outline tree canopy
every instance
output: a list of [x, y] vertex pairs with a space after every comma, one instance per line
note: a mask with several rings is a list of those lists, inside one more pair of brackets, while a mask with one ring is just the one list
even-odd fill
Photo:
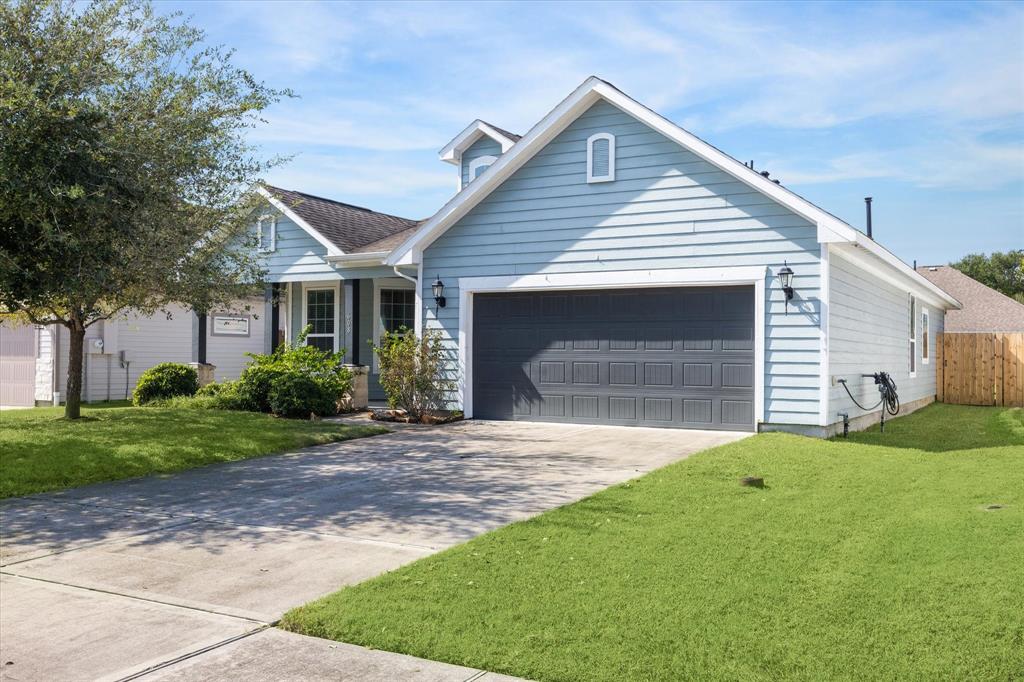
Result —
[[968, 255], [951, 265], [958, 270], [978, 281], [1024, 304], [1024, 248], [1005, 252], [995, 252], [987, 256], [982, 253]]
[[0, 308], [37, 324], [67, 325], [72, 335], [67, 397], [69, 417], [77, 416], [80, 392], [81, 342], [87, 326], [130, 309], [148, 315], [175, 301], [202, 311], [237, 298], [263, 278], [247, 229], [251, 200], [246, 192], [277, 159], [263, 159], [245, 139], [246, 131], [261, 123], [261, 111], [290, 92], [271, 88], [232, 64], [230, 50], [204, 45], [205, 34], [176, 15], [160, 16], [143, 0], [98, 0], [84, 5], [62, 0], [25, 0], [0, 4], [0, 242]]

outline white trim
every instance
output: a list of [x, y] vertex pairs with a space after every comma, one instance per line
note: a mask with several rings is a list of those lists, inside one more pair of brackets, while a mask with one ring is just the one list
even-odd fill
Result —
[[[586, 179], [587, 183], [611, 182], [615, 180], [616, 139], [615, 136], [609, 133], [595, 133], [588, 138], [586, 144], [586, 158], [587, 162], [586, 171]], [[609, 145], [608, 150], [608, 174], [596, 177], [593, 173], [593, 144], [599, 140], [607, 140]]]
[[[945, 292], [933, 285], [927, 288], [922, 287], [920, 281], [898, 276], [901, 274], [883, 266], [885, 264], [873, 257], [872, 253], [858, 244], [840, 244], [833, 247], [833, 254], [837, 254], [851, 264], [904, 291], [911, 290], [916, 291], [916, 295], [930, 302], [936, 307], [944, 310], [961, 307], [959, 303]], [[917, 277], [928, 282], [922, 275]]]
[[416, 306], [414, 322], [414, 332], [417, 338], [423, 339], [424, 322], [423, 315], [423, 302], [422, 298], [423, 286], [423, 265], [421, 261], [417, 266], [416, 287], [415, 302]]
[[893, 269], [936, 297], [945, 309], [959, 306], [958, 302], [894, 255], [843, 221], [707, 143], [629, 97], [610, 84], [592, 75], [552, 110], [493, 164], [491, 171], [451, 199], [413, 234], [391, 252], [386, 260], [387, 264], [418, 261], [423, 250], [538, 152], [574, 120], [596, 102], [604, 99], [695, 154], [816, 225], [818, 242], [845, 242], [859, 245], [876, 256]]
[[819, 328], [820, 336], [819, 351], [820, 355], [819, 382], [819, 425], [826, 426], [830, 424], [830, 390], [831, 386], [829, 344], [830, 318], [830, 244], [824, 243], [820, 246], [819, 297], [820, 306], [819, 317]]
[[930, 324], [930, 310], [926, 307], [920, 305], [921, 331], [920, 339], [921, 347], [921, 356], [920, 361], [922, 365], [930, 365], [930, 360], [929, 356], [931, 351], [932, 340], [929, 328]]
[[[416, 290], [416, 284], [401, 276], [390, 278], [373, 278], [373, 295], [372, 300], [373, 312], [372, 325], [373, 323], [372, 338], [374, 347], [379, 347], [383, 329], [382, 321], [380, 313], [380, 290], [385, 289], [399, 289]], [[372, 357], [371, 368], [372, 374], [379, 374], [379, 366], [378, 355], [371, 350]], [[414, 310], [414, 328], [416, 313]]]
[[379, 266], [384, 264], [384, 259], [388, 253], [387, 251], [377, 251], [375, 252], [367, 252], [329, 256], [325, 258], [328, 263], [335, 266], [356, 267], [366, 267]]
[[917, 377], [918, 356], [917, 358], [918, 348], [917, 322], [918, 316], [918, 304], [917, 297], [912, 293], [908, 293], [909, 298], [908, 301], [910, 324], [908, 342], [908, 361], [909, 377], [913, 379]]
[[[257, 227], [257, 250], [263, 253], [270, 253], [276, 251], [276, 216], [269, 214], [263, 214], [257, 218], [256, 229]], [[270, 232], [270, 241], [269, 248], [263, 246], [263, 225], [265, 221], [269, 222]]]
[[275, 208], [294, 222], [327, 249], [327, 256], [338, 256], [343, 255], [343, 251], [316, 230], [284, 203], [274, 196], [264, 186], [257, 186], [256, 191], [262, 196]]
[[459, 277], [459, 391], [462, 408], [466, 419], [473, 416], [472, 363], [473, 294], [486, 292], [567, 290], [686, 286], [742, 286], [754, 284], [755, 290], [755, 428], [765, 420], [765, 278], [768, 269], [764, 266], [746, 266], [731, 268], [703, 268], [630, 271], [487, 277]]
[[[312, 291], [327, 290], [334, 291], [334, 320], [333, 343], [333, 352], [337, 353], [339, 349], [340, 323], [341, 312], [340, 308], [341, 302], [341, 292], [340, 290], [341, 280], [337, 280], [336, 282], [325, 285], [313, 283], [300, 283], [301, 289], [302, 311], [302, 323], [301, 328], [304, 329], [308, 323], [308, 301], [307, 294]], [[314, 336], [323, 338], [326, 334], [307, 334], [307, 339]]]
[[468, 168], [468, 179], [470, 183], [477, 177], [475, 174], [476, 169], [481, 166], [485, 166], [484, 172], [486, 171], [486, 167], [492, 166], [497, 159], [498, 158], [492, 155], [485, 155], [470, 161]]
[[462, 152], [476, 142], [480, 137], [487, 136], [500, 143], [503, 154], [514, 145], [515, 141], [499, 132], [490, 125], [477, 118], [439, 151], [439, 157], [443, 161], [457, 165], [461, 165], [461, 158]]

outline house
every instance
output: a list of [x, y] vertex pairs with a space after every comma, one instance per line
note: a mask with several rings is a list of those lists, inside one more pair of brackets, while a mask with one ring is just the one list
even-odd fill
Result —
[[948, 311], [945, 320], [945, 331], [953, 333], [960, 332], [1024, 332], [1024, 305], [1009, 297], [979, 282], [949, 265], [917, 267], [920, 274], [958, 300], [962, 308]]
[[293, 191], [262, 186], [266, 208], [253, 217], [269, 276], [264, 317], [266, 349], [312, 324], [307, 343], [346, 351], [349, 360], [371, 366], [371, 398], [381, 397], [369, 344], [385, 330], [406, 327], [439, 333], [449, 357], [448, 372], [458, 385], [448, 404], [472, 418], [734, 430], [784, 430], [821, 436], [837, 432], [846, 416], [854, 429], [879, 419], [873, 372], [887, 371], [896, 381], [904, 412], [935, 400], [934, 337], [943, 330], [945, 311], [958, 308], [957, 300], [858, 230], [655, 113], [605, 81], [592, 76], [522, 136], [476, 119], [440, 151], [441, 161], [455, 166], [457, 193], [429, 219], [416, 222]]

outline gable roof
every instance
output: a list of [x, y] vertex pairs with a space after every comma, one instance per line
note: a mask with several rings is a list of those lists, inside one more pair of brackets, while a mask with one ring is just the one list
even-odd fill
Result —
[[438, 152], [442, 161], [458, 165], [461, 160], [462, 153], [482, 137], [488, 137], [499, 143], [503, 153], [507, 151], [522, 137], [520, 136], [478, 119], [476, 119]]
[[948, 265], [918, 267], [917, 272], [956, 298], [961, 303], [961, 309], [948, 311], [945, 318], [945, 332], [1024, 332], [1024, 305], [976, 280]]
[[372, 244], [406, 232], [418, 225], [418, 221], [378, 212], [365, 208], [297, 191], [264, 185], [259, 188], [262, 195], [328, 249], [328, 255], [340, 255], [357, 252]]
[[[951, 306], [956, 306], [956, 301], [886, 249], [843, 221], [788, 189], [776, 183], [649, 109], [602, 79], [591, 76], [535, 125], [477, 178], [458, 193], [387, 257], [386, 264], [394, 265], [418, 262], [423, 249], [453, 225], [531, 158], [581, 114], [600, 99], [607, 101], [683, 147], [816, 225], [818, 241], [823, 243], [838, 242], [862, 247], [906, 279], [930, 291]], [[452, 153], [463, 135], [472, 134], [472, 125], [442, 150], [442, 159], [447, 149]]]

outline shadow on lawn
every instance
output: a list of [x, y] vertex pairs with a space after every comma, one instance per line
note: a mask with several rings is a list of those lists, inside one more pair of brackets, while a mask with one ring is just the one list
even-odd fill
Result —
[[[534, 447], [535, 454], [507, 453], [530, 436], [529, 430], [485, 432], [483, 426], [465, 422], [458, 430], [448, 427], [312, 447], [295, 454], [220, 464], [169, 475], [115, 482], [0, 502], [0, 528], [3, 538], [3, 563], [17, 562], [44, 549], [49, 551], [132, 536], [131, 545], [185, 544], [213, 554], [230, 551], [241, 543], [256, 545], [278, 541], [281, 529], [306, 533], [380, 539], [432, 547], [443, 547], [578, 498], [621, 479], [621, 472], [609, 468], [607, 459], [572, 451], [580, 448], [569, 438]], [[556, 466], [557, 476], [543, 475]]]

